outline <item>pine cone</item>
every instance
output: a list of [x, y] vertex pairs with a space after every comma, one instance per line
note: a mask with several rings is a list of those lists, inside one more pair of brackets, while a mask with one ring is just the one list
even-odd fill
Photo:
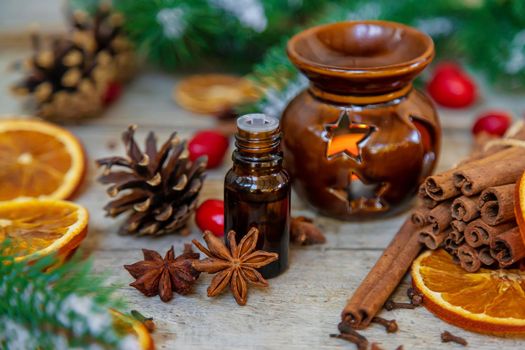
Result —
[[35, 105], [37, 115], [47, 119], [61, 119], [80, 118], [98, 114], [102, 107], [98, 85], [92, 74], [95, 66], [90, 63], [89, 55], [80, 47], [67, 38], [56, 38], [49, 42], [44, 43], [38, 36], [34, 35], [32, 39], [34, 52], [33, 57], [24, 63], [24, 67], [27, 72], [27, 77], [13, 86], [12, 90], [16, 95], [31, 96], [31, 103]]
[[[156, 235], [174, 232], [184, 228], [190, 216], [197, 206], [197, 198], [205, 178], [206, 158], [202, 157], [193, 162], [189, 160], [185, 141], [181, 142], [174, 132], [161, 147], [157, 150], [156, 137], [151, 131], [148, 135], [145, 144], [145, 152], [141, 151], [134, 138], [136, 127], [132, 125], [124, 132], [122, 137], [128, 158], [116, 156], [97, 160], [98, 166], [106, 166], [103, 175], [97, 180], [104, 184], [112, 184], [106, 192], [112, 197], [118, 196], [123, 191], [127, 192], [107, 204], [104, 208], [108, 216], [115, 217], [125, 212], [130, 212], [129, 216], [120, 229], [121, 233], [137, 233], [143, 235]], [[112, 166], [117, 166], [129, 169], [129, 171], [111, 171]]]
[[131, 43], [123, 33], [122, 27], [124, 20], [122, 15], [117, 12], [113, 12], [109, 6], [102, 4], [92, 18], [84, 11], [75, 11], [70, 18], [71, 24], [74, 28], [72, 40], [92, 56], [101, 72], [97, 73], [103, 78], [115, 82], [126, 82], [131, 78], [136, 69], [136, 62], [133, 45]]
[[36, 35], [32, 35], [33, 56], [22, 66], [27, 76], [11, 88], [16, 95], [31, 96], [30, 102], [39, 116], [47, 119], [58, 120], [76, 120], [98, 115], [103, 110], [103, 98], [110, 83], [127, 81], [134, 70], [135, 63], [132, 46], [121, 34], [122, 17], [117, 14], [112, 14], [107, 7], [103, 7], [91, 18], [84, 14], [76, 13], [72, 16], [73, 31], [70, 37], [56, 38], [47, 43]]

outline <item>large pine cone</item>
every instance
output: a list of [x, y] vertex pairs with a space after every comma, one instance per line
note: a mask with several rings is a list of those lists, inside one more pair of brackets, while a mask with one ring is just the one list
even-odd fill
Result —
[[[104, 184], [112, 184], [106, 192], [112, 197], [121, 196], [108, 203], [104, 208], [108, 216], [115, 217], [125, 212], [130, 212], [129, 216], [122, 226], [120, 232], [125, 234], [130, 233], [137, 233], [143, 235], [156, 235], [178, 231], [186, 225], [187, 221], [197, 205], [197, 198], [203, 184], [207, 159], [202, 157], [193, 162], [189, 160], [185, 141], [181, 142], [174, 132], [163, 145], [158, 149], [155, 135], [151, 132], [147, 136], [143, 153], [133, 138], [136, 126], [132, 125], [124, 132], [122, 137], [128, 157], [110, 157], [97, 160], [98, 166], [105, 166], [105, 170], [99, 181]], [[127, 168], [129, 171], [111, 171], [113, 166]]]

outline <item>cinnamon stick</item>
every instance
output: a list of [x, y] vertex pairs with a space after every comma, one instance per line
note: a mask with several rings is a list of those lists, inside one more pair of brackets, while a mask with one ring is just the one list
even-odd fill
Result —
[[429, 209], [424, 207], [420, 207], [412, 211], [411, 217], [411, 221], [417, 226], [421, 227], [426, 225], [427, 223], [427, 217], [429, 213]]
[[525, 157], [523, 157], [524, 149], [517, 147], [511, 147], [502, 151], [496, 153], [488, 157], [469, 163], [463, 168], [458, 168], [453, 173], [453, 182], [456, 187], [461, 189], [461, 193], [467, 196], [471, 196], [479, 193], [489, 187], [498, 186], [513, 183], [519, 178], [525, 169]]
[[497, 225], [506, 221], [513, 220], [515, 216], [514, 211], [514, 196], [515, 184], [510, 184], [494, 187], [489, 187], [482, 192], [479, 198], [479, 206], [482, 219], [489, 225]]
[[452, 216], [450, 206], [451, 201], [446, 201], [441, 203], [437, 206], [431, 210], [429, 212], [426, 220], [432, 228], [434, 234], [444, 231], [448, 228], [452, 220]]
[[452, 227], [452, 229], [449, 234], [450, 238], [458, 245], [463, 243], [464, 241], [464, 233], [456, 230]]
[[454, 183], [453, 174], [454, 170], [450, 170], [443, 173], [427, 177], [424, 183], [424, 187], [428, 196], [435, 201], [439, 202], [456, 196], [461, 194], [460, 189], [456, 187]]
[[425, 245], [429, 249], [434, 250], [440, 247], [448, 236], [451, 230], [450, 229], [446, 231], [434, 232], [431, 225], [427, 225], [422, 229], [418, 232], [419, 238], [419, 242]]
[[479, 248], [478, 252], [478, 256], [480, 260], [483, 265], [489, 266], [493, 265], [496, 261], [492, 256], [490, 252], [490, 247], [488, 246], [483, 246]]
[[465, 232], [464, 231], [465, 229], [467, 225], [468, 224], [464, 222], [459, 220], [452, 220], [450, 224], [450, 225], [453, 229], [459, 233]]
[[449, 234], [445, 239], [443, 243], [443, 246], [446, 251], [454, 257], [457, 255], [457, 249], [459, 248], [460, 244], [456, 243], [453, 237]]
[[438, 201], [435, 200], [430, 197], [427, 192], [426, 187], [424, 182], [419, 188], [418, 191], [418, 196], [423, 204], [424, 207], [431, 209], [438, 205]]
[[398, 285], [413, 261], [417, 256], [421, 250], [421, 246], [415, 233], [416, 227], [409, 218], [403, 224], [381, 256], [349, 300], [342, 312], [342, 320], [349, 323], [353, 328], [360, 329], [366, 328], [381, 309], [384, 304]]
[[525, 248], [520, 231], [518, 227], [514, 227], [498, 236], [494, 239], [490, 246], [490, 252], [493, 258], [498, 261], [500, 267], [506, 267], [511, 265], [525, 257]]
[[[424, 182], [424, 188], [428, 196], [434, 200], [441, 201], [458, 196], [462, 193], [469, 196], [478, 193], [483, 189], [490, 186], [486, 186], [477, 192], [469, 194], [464, 191], [463, 184], [468, 189], [467, 179], [462, 175], [464, 171], [468, 171], [468, 176], [472, 173], [476, 174], [478, 169], [483, 168], [485, 172], [490, 169], [493, 163], [509, 158], [515, 159], [517, 151], [515, 146], [507, 149], [494, 153], [486, 157], [475, 159], [467, 159], [455, 168], [449, 170], [442, 173], [427, 177]], [[486, 175], [483, 171], [481, 176]]]
[[478, 206], [478, 197], [472, 197], [460, 196], [453, 201], [451, 207], [452, 217], [457, 220], [461, 220], [465, 222], [469, 222], [477, 218], [480, 214]]
[[515, 222], [509, 222], [494, 226], [490, 226], [481, 219], [476, 219], [468, 224], [464, 232], [465, 240], [467, 244], [474, 248], [479, 247], [483, 245], [489, 245], [493, 241], [495, 237], [504, 232], [510, 229], [516, 225]]
[[457, 256], [461, 267], [468, 272], [474, 272], [478, 271], [481, 266], [481, 260], [479, 259], [479, 255], [477, 251], [472, 247], [467, 244], [463, 244], [458, 248], [457, 252]]

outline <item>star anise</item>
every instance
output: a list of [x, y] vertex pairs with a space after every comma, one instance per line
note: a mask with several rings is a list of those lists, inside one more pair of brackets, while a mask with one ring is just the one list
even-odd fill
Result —
[[322, 244], [326, 242], [326, 239], [322, 231], [314, 224], [312, 219], [302, 216], [297, 217], [293, 217], [291, 220], [290, 231], [290, 241], [297, 244], [301, 245], [305, 245]]
[[263, 287], [267, 287], [268, 283], [256, 269], [263, 267], [278, 259], [278, 254], [259, 250], [255, 251], [259, 232], [257, 228], [252, 228], [241, 240], [239, 244], [237, 244], [234, 231], [230, 231], [227, 237], [230, 249], [228, 249], [223, 240], [215, 236], [209, 231], [205, 231], [203, 237], [207, 244], [208, 249], [196, 240], [192, 240], [196, 247], [209, 257], [202, 260], [195, 260], [192, 265], [197, 271], [215, 274], [210, 285], [207, 290], [208, 296], [213, 297], [218, 295], [229, 285], [235, 299], [239, 305], [245, 305], [247, 301], [248, 284]]
[[191, 245], [185, 245], [184, 253], [175, 258], [174, 250], [173, 246], [168, 250], [163, 260], [160, 254], [155, 251], [146, 249], [142, 249], [144, 256], [144, 260], [135, 263], [131, 265], [124, 265], [124, 268], [137, 280], [130, 284], [148, 297], [159, 295], [162, 302], [167, 302], [173, 298], [173, 292], [180, 294], [188, 294], [191, 290], [193, 284], [198, 278], [200, 273], [192, 267], [192, 262], [199, 258], [199, 254], [192, 251]]

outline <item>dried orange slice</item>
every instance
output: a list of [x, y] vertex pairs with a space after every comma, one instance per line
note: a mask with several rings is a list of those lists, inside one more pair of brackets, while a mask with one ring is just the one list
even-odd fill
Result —
[[203, 74], [190, 76], [179, 83], [174, 90], [173, 95], [174, 100], [182, 107], [193, 112], [203, 114], [217, 115], [227, 112], [236, 106], [256, 100], [258, 95], [254, 86], [249, 80], [236, 76], [220, 74]]
[[508, 334], [525, 333], [525, 272], [516, 269], [498, 270], [481, 269], [475, 273], [469, 273], [454, 263], [452, 257], [443, 250], [423, 252], [413, 263], [411, 273], [414, 287], [424, 295], [424, 306], [438, 317], [449, 323], [468, 330], [484, 333], [499, 334]]
[[142, 350], [154, 350], [155, 348], [153, 340], [150, 334], [147, 329], [142, 323], [130, 316], [124, 314], [114, 309], [110, 309], [110, 313], [112, 314], [114, 321], [115, 326], [118, 332], [127, 335], [131, 335], [137, 337], [139, 345]]
[[516, 183], [515, 192], [515, 199], [514, 201], [515, 205], [514, 209], [516, 218], [520, 231], [523, 240], [525, 243], [525, 171], [520, 178]]
[[18, 200], [0, 202], [0, 243], [9, 238], [8, 254], [16, 256], [15, 260], [33, 260], [51, 254], [57, 254], [62, 257], [66, 257], [77, 248], [80, 243], [85, 237], [87, 232], [88, 216], [87, 210], [81, 206], [71, 202], [51, 199], [20, 199]]
[[38, 197], [43, 196], [58, 199], [68, 199], [80, 185], [85, 171], [85, 156], [82, 146], [76, 137], [65, 129], [50, 123], [28, 119], [9, 119], [0, 121], [0, 201], [10, 200], [23, 197]]

